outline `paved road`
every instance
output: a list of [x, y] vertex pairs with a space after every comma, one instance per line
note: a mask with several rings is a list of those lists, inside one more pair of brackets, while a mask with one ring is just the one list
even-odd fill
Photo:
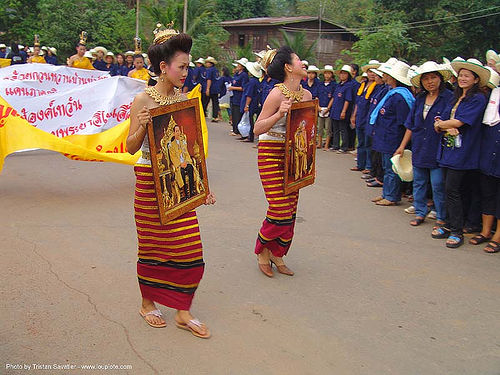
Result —
[[[123, 165], [76, 162], [45, 150], [8, 156], [0, 180], [0, 225], [2, 318], [0, 322], [0, 374], [73, 374], [90, 373], [143, 374], [234, 374], [238, 375], [325, 374], [500, 374], [500, 256], [484, 254], [481, 248], [467, 245], [457, 250], [446, 249], [443, 242], [430, 239], [431, 222], [413, 229], [402, 207], [377, 207], [368, 201], [376, 192], [363, 186], [358, 174], [347, 169], [354, 164], [352, 156], [318, 152], [318, 183], [301, 191], [296, 236], [286, 263], [297, 273], [293, 278], [280, 275], [271, 280], [259, 273], [253, 251], [256, 235], [267, 208], [256, 167], [256, 150], [229, 137], [227, 124], [210, 125], [209, 179], [218, 200], [217, 206], [198, 209], [207, 267], [193, 307], [195, 315], [210, 326], [213, 336], [209, 341], [199, 340], [172, 325], [174, 311], [163, 308], [168, 324], [166, 329], [151, 329], [138, 315], [140, 297], [135, 273], [136, 241], [132, 202], [134, 183], [132, 167]], [[131, 365], [133, 369], [112, 371], [56, 370], [55, 365], [87, 365]], [[4, 364], [52, 365], [53, 370], [6, 370]]]

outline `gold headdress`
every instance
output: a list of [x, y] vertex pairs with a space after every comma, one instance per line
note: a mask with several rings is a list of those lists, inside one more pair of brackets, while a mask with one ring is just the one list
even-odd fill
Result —
[[82, 31], [80, 34], [80, 39], [79, 44], [84, 45], [86, 45], [87, 37], [88, 35], [86, 31]]
[[157, 44], [161, 44], [165, 42], [172, 37], [179, 34], [179, 32], [173, 29], [174, 22], [172, 20], [172, 22], [168, 24], [167, 24], [165, 28], [161, 23], [156, 24], [156, 28], [153, 32], [154, 36], [155, 34], [154, 40], [154, 44], [159, 45]]
[[275, 49], [271, 49], [271, 48], [268, 44], [267, 46], [267, 50], [264, 55], [261, 61], [261, 64], [264, 69], [268, 69], [267, 68], [272, 62], [277, 53], [277, 50]]
[[35, 34], [34, 37], [34, 47], [40, 47], [40, 38], [38, 34]]
[[140, 37], [136, 36], [134, 39], [135, 49], [134, 53], [137, 54], [141, 54], [142, 52], [142, 41]]

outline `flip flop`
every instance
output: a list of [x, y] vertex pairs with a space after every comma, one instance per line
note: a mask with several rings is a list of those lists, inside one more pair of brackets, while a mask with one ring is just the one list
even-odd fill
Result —
[[189, 331], [195, 336], [200, 338], [207, 339], [211, 337], [211, 335], [209, 331], [207, 329], [207, 333], [204, 335], [202, 335], [196, 331], [193, 327], [200, 327], [200, 328], [205, 325], [196, 319], [193, 319], [186, 323], [180, 323], [176, 321], [176, 326], [179, 328], [184, 330]]
[[374, 187], [374, 188], [378, 187], [382, 187], [384, 186], [376, 181], [374, 181], [370, 183], [365, 184], [368, 186], [366, 187]]
[[418, 217], [416, 218], [411, 221], [410, 220], [410, 225], [413, 226], [418, 226], [422, 224], [423, 222], [424, 224], [425, 219], [420, 217]]
[[162, 315], [161, 311], [157, 309], [146, 313], [143, 313], [140, 309], [139, 313], [150, 326], [156, 328], [161, 328], [166, 327], [166, 322], [158, 324], [153, 323], [148, 321], [146, 318], [147, 316], [152, 315], [159, 317], [163, 316]]

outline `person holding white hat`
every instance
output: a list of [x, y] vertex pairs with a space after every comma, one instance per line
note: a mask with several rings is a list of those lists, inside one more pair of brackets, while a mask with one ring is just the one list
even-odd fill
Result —
[[252, 143], [254, 142], [254, 116], [258, 113], [259, 107], [259, 103], [258, 98], [260, 90], [260, 79], [262, 76], [262, 66], [257, 62], [248, 62], [245, 66], [249, 76], [250, 77], [248, 83], [244, 86], [244, 90], [241, 99], [240, 106], [240, 110], [242, 114], [248, 111], [250, 119], [250, 131], [248, 137], [242, 141]]
[[[451, 62], [451, 66], [458, 74], [458, 86], [455, 90], [453, 100], [449, 102], [442, 116], [436, 119], [434, 125], [435, 130], [442, 135], [437, 157], [438, 164], [444, 168], [447, 217], [447, 225], [435, 229], [432, 234], [433, 238], [447, 238], [446, 246], [450, 248], [456, 248], [462, 245], [464, 240], [463, 236], [464, 230], [468, 233], [475, 229], [464, 228], [466, 221], [468, 226], [475, 227], [479, 225], [475, 217], [475, 210], [479, 214], [480, 207], [476, 207], [473, 202], [469, 208], [467, 218], [464, 215], [462, 189], [465, 183], [469, 184], [471, 188], [477, 186], [479, 162], [481, 151], [481, 137], [482, 121], [487, 102], [487, 98], [481, 90], [488, 84], [490, 73], [477, 59], [466, 60], [458, 58]], [[472, 193], [473, 198], [479, 195], [479, 191]]]
[[381, 153], [382, 161], [384, 172], [383, 190], [382, 195], [372, 200], [379, 206], [394, 206], [401, 200], [400, 179], [392, 169], [391, 159], [402, 141], [405, 131], [404, 123], [415, 101], [412, 92], [408, 89], [411, 84], [407, 77], [410, 66], [401, 61], [397, 61], [393, 64], [384, 63], [377, 70], [384, 73], [384, 80], [390, 89], [371, 114], [370, 119], [370, 123], [374, 125], [373, 132], [373, 143], [372, 148]]
[[206, 115], [208, 104], [210, 100], [212, 103], [212, 122], [219, 122], [218, 118], [220, 110], [219, 107], [219, 101], [218, 96], [220, 91], [219, 87], [217, 83], [219, 78], [219, 72], [215, 66], [217, 63], [216, 59], [210, 56], [205, 59], [205, 70], [206, 78], [202, 85], [202, 102], [205, 114]]
[[0, 43], [0, 58], [6, 58], [7, 53], [6, 52], [7, 47], [4, 43]]
[[415, 104], [405, 122], [406, 132], [400, 145], [393, 155], [402, 155], [411, 139], [413, 174], [413, 190], [415, 213], [415, 219], [410, 221], [410, 225], [417, 226], [423, 223], [428, 213], [427, 198], [427, 189], [430, 182], [436, 215], [436, 225], [441, 226], [445, 224], [446, 216], [444, 179], [443, 170], [439, 167], [436, 158], [441, 136], [434, 131], [434, 120], [442, 115], [453, 95], [446, 87], [446, 83], [452, 75], [452, 71], [445, 66], [432, 61], [427, 61], [416, 69], [411, 81], [414, 87], [421, 89], [420, 93], [416, 98]]
[[327, 107], [327, 111], [329, 111], [332, 126], [333, 142], [332, 150], [338, 153], [346, 153], [348, 146], [348, 133], [347, 129], [348, 125], [348, 120], [347, 113], [349, 106], [353, 100], [351, 82], [353, 75], [352, 68], [348, 65], [343, 65], [343, 67], [335, 72], [338, 76], [340, 81], [336, 86], [331, 99]]
[[317, 98], [318, 93], [317, 92], [319, 84], [319, 80], [317, 77], [320, 70], [314, 65], [310, 65], [307, 69], [307, 78], [305, 81], [301, 81], [302, 86], [307, 90], [311, 92], [313, 99]]
[[[242, 109], [240, 106], [243, 92], [245, 85], [249, 82], [249, 77], [245, 66], [248, 61], [245, 57], [235, 61], [236, 65], [236, 72], [233, 77], [232, 84], [227, 89], [233, 93], [231, 108], [232, 118], [232, 122], [233, 130], [231, 134], [235, 136], [239, 134], [238, 125], [241, 119]], [[240, 137], [239, 140], [245, 139], [244, 137]]]
[[[333, 95], [335, 89], [336, 83], [334, 80], [334, 69], [332, 65], [325, 65], [321, 72], [323, 75], [324, 80], [319, 83], [317, 93], [319, 109], [318, 115], [317, 148], [321, 148], [325, 151], [328, 151], [328, 146], [332, 136], [332, 132], [331, 121], [329, 117], [328, 105]], [[326, 131], [326, 141], [323, 147], [323, 136]]]

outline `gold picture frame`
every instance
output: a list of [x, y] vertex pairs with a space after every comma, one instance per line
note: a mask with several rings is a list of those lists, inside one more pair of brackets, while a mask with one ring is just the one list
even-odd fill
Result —
[[151, 160], [155, 190], [158, 202], [160, 221], [163, 225], [205, 203], [209, 190], [200, 115], [199, 101], [195, 98], [165, 106], [158, 107], [150, 110], [153, 121], [147, 127]]
[[317, 123], [318, 109], [318, 99], [308, 101], [293, 103], [287, 117], [287, 123], [285, 145], [284, 191], [286, 195], [296, 191], [306, 186], [313, 184], [315, 180], [315, 167]]

